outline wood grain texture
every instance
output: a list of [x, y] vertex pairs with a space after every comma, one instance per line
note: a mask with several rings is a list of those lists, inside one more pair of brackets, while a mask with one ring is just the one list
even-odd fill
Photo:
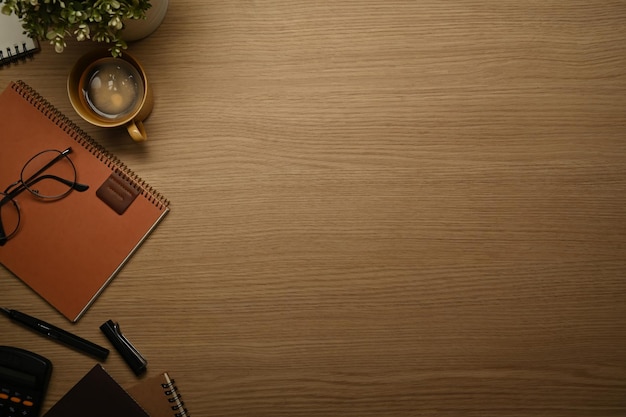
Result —
[[[0, 85], [19, 77], [28, 82], [172, 201], [172, 211], [79, 323], [72, 326], [4, 269], [0, 303], [41, 317], [106, 345], [97, 327], [112, 317], [149, 360], [149, 375], [168, 369], [177, 379], [193, 416], [604, 416], [623, 416], [626, 412], [626, 252], [626, 72], [626, 2], [540, 1], [316, 1], [236, 0], [225, 2], [181, 0], [171, 2], [165, 22], [153, 36], [131, 45], [129, 51], [143, 62], [154, 86], [156, 105], [146, 125], [151, 139], [138, 146], [118, 130], [104, 131], [86, 125], [72, 110], [65, 92], [65, 79], [73, 61], [94, 45], [73, 43], [59, 56], [46, 44], [33, 61], [0, 70]], [[93, 361], [3, 321], [0, 342], [30, 348], [50, 357], [56, 365], [46, 405], [47, 409], [93, 365]], [[123, 384], [135, 383], [135, 377], [114, 353], [104, 366]]]

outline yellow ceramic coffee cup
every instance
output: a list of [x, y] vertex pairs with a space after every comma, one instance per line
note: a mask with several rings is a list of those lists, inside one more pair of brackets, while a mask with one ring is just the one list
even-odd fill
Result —
[[153, 95], [145, 71], [139, 62], [131, 55], [125, 52], [119, 57], [113, 58], [108, 50], [102, 49], [90, 52], [81, 57], [73, 66], [68, 77], [67, 84], [68, 96], [73, 107], [82, 118], [93, 125], [108, 128], [125, 126], [134, 141], [143, 141], [148, 138], [143, 123], [153, 109]]

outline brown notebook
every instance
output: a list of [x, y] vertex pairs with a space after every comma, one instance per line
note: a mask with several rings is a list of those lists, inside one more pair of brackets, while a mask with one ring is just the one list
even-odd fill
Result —
[[[0, 222], [7, 223], [0, 234], [0, 263], [30, 287], [71, 321], [77, 321], [151, 232], [169, 211], [169, 202], [114, 156], [97, 143], [25, 83], [19, 81], [11, 83], [0, 95], [0, 112], [2, 119], [0, 142], [0, 192], [13, 193], [21, 187], [19, 183], [5, 192], [7, 187], [19, 180], [24, 166], [33, 156], [44, 150], [72, 150], [67, 156], [71, 162], [62, 160], [63, 167], [74, 164], [75, 182], [89, 187], [79, 191], [76, 185], [61, 198], [45, 200], [27, 191], [20, 192], [0, 206]], [[31, 186], [35, 190], [45, 182], [62, 185], [58, 175]], [[10, 232], [3, 230], [16, 224], [15, 233], [8, 239], [1, 239]], [[52, 164], [55, 169], [60, 168], [61, 162]], [[6, 194], [0, 194], [0, 200], [6, 199]], [[19, 223], [14, 220], [19, 213]]]
[[98, 363], [62, 397], [57, 403], [53, 405], [43, 417], [110, 417], [114, 416], [133, 417], [151, 417]]
[[126, 389], [129, 394], [148, 412], [151, 417], [191, 417], [183, 401], [180, 391], [168, 372], [163, 373], [146, 379]]

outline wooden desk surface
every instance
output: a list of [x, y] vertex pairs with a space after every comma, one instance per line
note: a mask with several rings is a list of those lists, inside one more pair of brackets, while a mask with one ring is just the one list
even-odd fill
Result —
[[[0, 269], [0, 305], [26, 311], [102, 344], [108, 343], [97, 327], [113, 318], [149, 360], [149, 376], [168, 369], [177, 379], [192, 416], [624, 416], [626, 408], [626, 2], [457, 0], [453, 1], [227, 1], [183, 0], [171, 2], [165, 22], [153, 36], [132, 45], [129, 50], [145, 64], [155, 90], [156, 106], [147, 124], [150, 141], [135, 145], [121, 130], [103, 131], [86, 125], [71, 108], [64, 87], [71, 64], [94, 43], [72, 44], [59, 55], [47, 43], [33, 61], [0, 70], [0, 84], [23, 78], [172, 201], [172, 211], [77, 325], [70, 324], [7, 271]], [[50, 358], [55, 366], [45, 410], [58, 400], [96, 362], [0, 319], [0, 342], [32, 349]], [[115, 352], [103, 365], [124, 386], [137, 380]]]

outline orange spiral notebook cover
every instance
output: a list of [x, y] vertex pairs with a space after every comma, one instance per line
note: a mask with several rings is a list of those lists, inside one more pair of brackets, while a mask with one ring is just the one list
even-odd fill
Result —
[[[169, 211], [169, 201], [142, 180], [118, 159], [97, 143], [24, 82], [12, 82], [0, 95], [0, 113], [3, 119], [0, 137], [0, 192], [19, 179], [22, 168], [27, 161], [40, 151], [51, 149], [63, 150], [71, 146], [69, 157], [75, 166], [77, 175], [76, 181], [89, 186], [85, 192], [71, 192], [64, 198], [50, 202], [45, 202], [28, 192], [23, 192], [13, 198], [19, 207], [21, 218], [18, 231], [0, 247], [0, 263], [31, 288], [71, 321], [77, 321], [119, 271], [126, 262]], [[126, 200], [120, 205], [118, 199]]]

